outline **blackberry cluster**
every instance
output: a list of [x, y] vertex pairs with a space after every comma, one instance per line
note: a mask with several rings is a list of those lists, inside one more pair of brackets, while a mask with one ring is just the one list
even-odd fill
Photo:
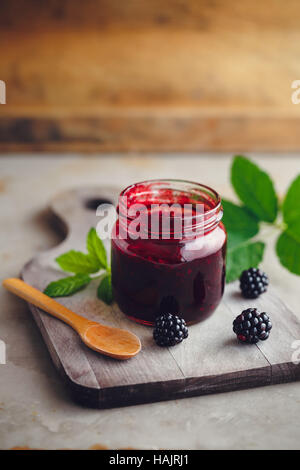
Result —
[[252, 268], [243, 271], [240, 277], [240, 286], [242, 293], [244, 297], [252, 299], [256, 298], [267, 290], [267, 287], [269, 283], [268, 276], [257, 268]]
[[166, 313], [156, 318], [154, 331], [153, 332], [153, 337], [158, 346], [164, 347], [173, 346], [181, 342], [188, 337], [188, 329], [186, 325], [185, 320], [169, 313]]
[[251, 343], [256, 343], [260, 340], [264, 341], [264, 340], [268, 339], [272, 325], [268, 315], [264, 312], [260, 313], [257, 308], [248, 308], [242, 312], [239, 316], [237, 316], [233, 323], [233, 330], [236, 334], [238, 339], [242, 342]]

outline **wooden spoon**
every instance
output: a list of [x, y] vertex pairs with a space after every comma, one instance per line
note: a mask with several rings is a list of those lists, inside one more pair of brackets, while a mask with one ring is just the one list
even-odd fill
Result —
[[3, 286], [9, 291], [66, 323], [76, 330], [84, 343], [92, 349], [102, 354], [118, 359], [128, 359], [138, 354], [141, 349], [141, 344], [139, 338], [129, 331], [113, 327], [103, 325], [94, 321], [90, 321], [85, 318], [78, 315], [67, 308], [21, 280], [16, 278], [11, 278], [3, 281]]

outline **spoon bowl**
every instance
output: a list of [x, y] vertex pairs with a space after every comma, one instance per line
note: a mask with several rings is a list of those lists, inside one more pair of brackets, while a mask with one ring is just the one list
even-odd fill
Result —
[[105, 355], [118, 359], [128, 359], [136, 355], [141, 350], [141, 344], [139, 338], [135, 335], [128, 331], [123, 329], [109, 327], [96, 323], [87, 327], [84, 333], [80, 335], [85, 344], [92, 349]]

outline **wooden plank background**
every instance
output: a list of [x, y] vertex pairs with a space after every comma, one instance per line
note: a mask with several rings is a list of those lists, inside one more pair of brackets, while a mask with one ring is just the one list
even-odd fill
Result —
[[145, 0], [120, 2], [116, 0], [75, 0], [39, 2], [35, 0], [4, 0], [1, 5], [0, 28], [0, 78], [7, 83], [7, 104], [0, 107], [0, 151], [19, 150], [68, 150], [91, 151], [136, 150], [185, 150], [189, 151], [210, 150], [298, 150], [300, 146], [300, 107], [291, 103], [291, 83], [300, 77], [300, 32], [299, 28], [300, 4], [298, 0], [267, 0], [263, 2], [223, 0]]

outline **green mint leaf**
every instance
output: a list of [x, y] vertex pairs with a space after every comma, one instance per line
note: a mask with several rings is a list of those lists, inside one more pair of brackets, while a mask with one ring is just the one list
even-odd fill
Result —
[[92, 279], [86, 274], [77, 274], [70, 277], [63, 278], [56, 281], [52, 282], [45, 288], [44, 293], [50, 297], [62, 297], [71, 295], [78, 291], [87, 285]]
[[300, 176], [299, 174], [292, 183], [289, 188], [284, 201], [282, 209], [283, 213], [284, 222], [289, 225], [300, 220]]
[[85, 254], [75, 250], [71, 250], [68, 252], [63, 254], [56, 258], [56, 261], [63, 270], [68, 272], [75, 273], [83, 273], [88, 274], [97, 272], [101, 268], [99, 260], [95, 258], [89, 254]]
[[226, 228], [228, 236], [228, 248], [230, 249], [251, 238], [257, 234], [259, 230], [259, 226], [257, 218], [245, 207], [239, 206], [227, 200], [222, 199], [222, 204], [224, 212], [223, 215], [223, 222]]
[[300, 218], [298, 221], [288, 226], [287, 230], [282, 233], [279, 237], [277, 241], [276, 248], [276, 252], [282, 265], [291, 272], [295, 274], [300, 275]]
[[284, 222], [287, 224], [287, 228], [279, 237], [276, 244], [276, 252], [282, 265], [291, 272], [300, 276], [300, 203], [299, 205], [300, 197], [300, 175], [298, 175], [289, 188], [284, 201], [282, 209]]
[[95, 228], [91, 228], [87, 236], [87, 249], [90, 255], [99, 261], [102, 268], [104, 269], [108, 269], [106, 250], [102, 241], [98, 236], [96, 231]]
[[103, 301], [107, 304], [111, 304], [113, 299], [111, 281], [111, 276], [110, 274], [106, 274], [102, 279], [98, 288], [97, 293], [99, 299]]
[[251, 267], [257, 267], [262, 260], [265, 244], [261, 242], [255, 242], [251, 243], [247, 243], [228, 250], [227, 255], [226, 282], [231, 282], [239, 278], [243, 270], [249, 269]]
[[255, 164], [243, 156], [236, 156], [233, 161], [231, 172], [231, 182], [238, 196], [248, 209], [261, 220], [268, 222], [274, 222], [276, 218], [278, 210], [278, 205], [277, 198], [272, 181], [268, 174], [263, 171]]

